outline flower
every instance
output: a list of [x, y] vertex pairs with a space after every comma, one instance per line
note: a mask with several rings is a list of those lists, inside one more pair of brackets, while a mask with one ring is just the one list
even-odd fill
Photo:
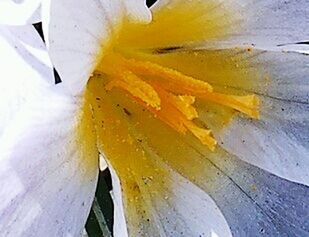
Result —
[[308, 236], [308, 159], [308, 88], [306, 80], [308, 73], [308, 55], [299, 52], [296, 43], [305, 41], [309, 31], [303, 23], [308, 21], [308, 2], [266, 1], [199, 1], [163, 0], [158, 2], [149, 10], [142, 1], [92, 1], [54, 0], [43, 3], [43, 24], [50, 57], [64, 82], [55, 86], [45, 83], [35, 86], [24, 104], [5, 124], [0, 143], [1, 205], [0, 230], [7, 236], [78, 236], [83, 228], [93, 197], [97, 179], [99, 152], [105, 157], [112, 174], [115, 209], [114, 236], [283, 236]]

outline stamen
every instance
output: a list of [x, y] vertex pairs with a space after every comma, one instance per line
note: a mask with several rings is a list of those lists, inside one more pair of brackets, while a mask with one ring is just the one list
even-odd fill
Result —
[[118, 56], [118, 60], [123, 64], [123, 66], [128, 68], [137, 74], [149, 76], [156, 76], [156, 81], [160, 78], [165, 80], [160, 82], [160, 87], [164, 88], [164, 89], [173, 93], [185, 95], [193, 95], [197, 97], [202, 98], [215, 103], [230, 107], [243, 113], [253, 118], [259, 118], [259, 99], [255, 95], [241, 96], [228, 95], [212, 92], [213, 90], [212, 86], [207, 83], [188, 76], [184, 75], [177, 71], [169, 68], [166, 68], [151, 62], [147, 62], [139, 61], [132, 59], [128, 59]]
[[185, 121], [185, 125], [192, 133], [195, 136], [203, 143], [201, 144], [207, 145], [210, 150], [214, 152], [217, 142], [214, 138], [210, 136], [211, 132], [212, 131], [201, 128], [197, 126], [193, 123], [190, 121]]
[[157, 110], [159, 110], [161, 102], [160, 98], [157, 93], [153, 88], [153, 87], [142, 80], [137, 76], [131, 72], [127, 71], [125, 71], [121, 73], [107, 84], [106, 87], [107, 90], [111, 90], [114, 87], [119, 87], [129, 92], [129, 93], [145, 102], [147, 106], [151, 106]]
[[[153, 88], [155, 88], [159, 95], [162, 101], [162, 109], [158, 111], [155, 111], [155, 113], [162, 121], [166, 122], [173, 127], [177, 127], [180, 132], [185, 134], [188, 130], [202, 142], [203, 144], [208, 146], [210, 150], [214, 151], [215, 147], [217, 143], [215, 139], [210, 135], [212, 131], [205, 129], [201, 128], [196, 125], [191, 121], [187, 119], [186, 115], [180, 110], [176, 107], [173, 101], [174, 100], [172, 96], [161, 88], [157, 86]], [[192, 102], [192, 97], [191, 100]]]
[[256, 95], [238, 96], [232, 95], [228, 95], [217, 93], [208, 93], [206, 92], [204, 93], [196, 96], [203, 98], [209, 101], [230, 107], [243, 113], [251, 117], [252, 118], [258, 119], [259, 117], [259, 109], [258, 111], [259, 105], [259, 100]]
[[203, 81], [197, 80], [189, 76], [183, 74], [173, 69], [167, 68], [147, 61], [145, 62], [132, 59], [121, 58], [121, 60], [124, 64], [127, 67], [137, 74], [148, 76], [155, 76], [164, 79], [163, 84], [169, 83], [169, 87], [172, 87], [174, 92], [179, 90], [183, 93], [184, 88], [187, 92], [183, 94], [190, 94], [194, 92], [202, 92], [207, 91], [211, 92], [213, 89], [211, 85]]
[[181, 112], [185, 115], [188, 120], [191, 120], [195, 118], [198, 118], [198, 114], [196, 110], [192, 105], [195, 101], [195, 97], [193, 96], [176, 96], [172, 94], [170, 94], [171, 103]]
[[[206, 91], [201, 92], [197, 91], [193, 92], [191, 92], [191, 95], [222, 105], [232, 108], [249, 116], [250, 117], [258, 119], [259, 117], [259, 110], [258, 112], [259, 104], [259, 100], [256, 95], [237, 96], [233, 95], [229, 95], [218, 93]], [[175, 93], [186, 94], [190, 92], [184, 88], [181, 90], [177, 89], [177, 90], [171, 86], [167, 83], [165, 83], [161, 85], [164, 89], [173, 93]]]
[[[178, 132], [184, 134], [189, 131], [211, 150], [214, 151], [217, 142], [211, 135], [211, 131], [197, 126], [192, 120], [198, 118], [198, 114], [193, 105], [195, 102], [196, 97], [235, 109], [253, 118], [259, 118], [259, 99], [254, 95], [239, 96], [233, 95], [229, 95], [213, 92], [212, 86], [205, 82], [183, 74], [173, 69], [163, 67], [154, 63], [139, 61], [132, 59], [127, 59], [118, 54], [114, 54], [109, 57], [110, 61], [105, 64], [105, 68], [98, 68], [113, 79], [106, 84], [106, 89], [110, 90], [115, 87], [121, 88], [131, 94], [135, 100], [161, 120]], [[138, 76], [146, 76], [142, 79]], [[118, 65], [115, 68], [114, 64]]]
[[175, 130], [180, 133], [185, 134], [187, 130], [187, 129], [183, 122], [183, 121], [187, 119], [183, 119], [184, 115], [174, 107], [172, 103], [170, 103], [169, 97], [168, 93], [164, 91], [157, 87], [156, 88], [155, 88], [158, 92], [162, 102], [161, 103], [161, 108], [160, 110], [156, 110], [151, 107], [147, 106], [144, 102], [140, 101], [139, 100], [140, 104], [152, 113], [158, 118], [170, 126]]

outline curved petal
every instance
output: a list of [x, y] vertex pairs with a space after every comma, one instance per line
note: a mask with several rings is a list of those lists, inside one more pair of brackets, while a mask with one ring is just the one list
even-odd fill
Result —
[[309, 227], [307, 219], [309, 204], [307, 197], [309, 190], [308, 186], [306, 186], [282, 179], [278, 177], [246, 163], [236, 159], [230, 155], [224, 155], [216, 157], [216, 159], [211, 159], [226, 176], [229, 177], [229, 181], [222, 185], [220, 190], [215, 189], [210, 192], [228, 221], [235, 236], [267, 235], [268, 236], [306, 236], [309, 232]]
[[[158, 154], [174, 169], [193, 182], [199, 187], [211, 196], [224, 216], [231, 230], [233, 236], [251, 236], [257, 233], [263, 233], [268, 236], [280, 236], [284, 235], [291, 236], [297, 235], [302, 236], [308, 234], [309, 227], [306, 221], [307, 217], [308, 203], [307, 196], [309, 191], [308, 187], [281, 179], [255, 167], [251, 166], [224, 152], [219, 150], [215, 153], [211, 153], [197, 142], [179, 138], [179, 135], [172, 135], [161, 129], [161, 131], [157, 128], [159, 134], [154, 135], [155, 130], [149, 129], [145, 136], [145, 140], [154, 152]], [[157, 139], [152, 137], [157, 135]]]
[[0, 24], [16, 25], [20, 25], [31, 24], [39, 22], [41, 17], [40, 10], [41, 12], [41, 0], [24, 0], [20, 1], [8, 0], [2, 0], [0, 3]]
[[292, 52], [283, 52], [263, 51], [244, 48], [236, 48], [221, 50], [193, 49], [185, 48], [172, 51], [164, 51], [153, 54], [142, 54], [141, 59], [155, 62], [174, 69], [198, 79], [207, 81], [214, 86], [216, 90], [229, 94], [257, 94], [261, 101], [260, 105], [261, 116], [260, 120], [251, 120], [240, 115], [233, 116], [233, 112], [227, 108], [198, 100], [199, 117], [213, 131], [220, 145], [243, 160], [282, 177], [287, 179], [309, 185], [309, 160], [307, 159], [309, 150], [308, 132], [309, 124], [308, 116], [309, 106], [308, 96], [309, 92], [309, 86], [307, 78], [309, 74], [309, 55]]
[[1, 93], [0, 108], [0, 137], [4, 128], [14, 115], [22, 106], [29, 97], [37, 90], [44, 85], [54, 83], [53, 70], [43, 42], [35, 30], [33, 26], [21, 26], [17, 27], [7, 26], [0, 26], [0, 58], [1, 78], [0, 89]]
[[236, 118], [224, 129], [217, 134], [219, 140], [224, 148], [231, 153], [236, 155], [241, 159], [279, 176], [292, 181], [309, 185], [309, 150], [309, 139], [308, 135], [309, 127], [308, 113], [309, 109], [309, 105], [277, 100], [265, 97], [261, 97], [263, 115], [259, 121], [253, 121], [246, 118]]
[[64, 95], [60, 90], [48, 89], [38, 91], [36, 96], [24, 106], [7, 127], [1, 139], [0, 146], [0, 183], [1, 187], [0, 194], [0, 232], [5, 236], [77, 236], [81, 234], [89, 212], [94, 195], [98, 173], [98, 154], [95, 144], [95, 137], [90, 123], [91, 119], [90, 111], [85, 110], [80, 115], [80, 101]]
[[131, 34], [130, 43], [137, 47], [157, 48], [168, 47], [175, 47], [202, 43], [210, 47], [223, 47], [243, 45], [253, 46], [264, 49], [275, 48], [279, 45], [289, 44], [306, 41], [308, 40], [309, 32], [307, 25], [309, 18], [309, 4], [307, 0], [295, 1], [273, 0], [205, 0], [197, 1], [175, 0], [159, 0], [151, 8], [154, 20], [148, 28], [139, 27]]
[[[130, 208], [130, 199], [125, 192], [121, 193], [121, 184], [117, 176], [115, 171], [112, 172], [115, 206], [115, 213], [114, 236], [119, 237], [123, 237], [128, 236], [126, 227], [131, 236], [203, 236], [207, 237], [220, 236], [232, 236], [229, 227], [224, 217], [211, 197], [202, 190], [192, 183], [173, 171], [169, 171], [170, 175], [168, 182], [172, 183], [172, 186], [161, 187], [165, 191], [148, 188], [149, 193], [145, 190], [137, 197], [140, 201]], [[146, 210], [151, 212], [149, 217], [142, 212], [138, 214], [134, 213], [133, 208], [140, 208], [139, 205], [144, 205]], [[152, 192], [157, 194], [154, 196], [148, 194]], [[120, 214], [123, 219], [118, 219]], [[124, 213], [127, 217], [125, 222]], [[123, 213], [123, 209], [128, 211]], [[139, 186], [140, 190], [144, 188]]]
[[[226, 85], [234, 89], [234, 93], [244, 92], [255, 93], [259, 94], [261, 106], [260, 105], [261, 116], [259, 120], [252, 120], [242, 117], [235, 117], [229, 125], [220, 130], [214, 132], [223, 147], [243, 160], [284, 178], [297, 182], [309, 185], [309, 160], [305, 157], [309, 157], [309, 138], [308, 134], [309, 124], [308, 116], [309, 106], [308, 98], [309, 88], [307, 80], [309, 59], [308, 55], [293, 53], [264, 52], [256, 55], [250, 59], [252, 63], [267, 72], [268, 82], [263, 84], [263, 80], [249, 87], [243, 84], [233, 83]], [[214, 124], [215, 122], [208, 113], [203, 108], [204, 118], [207, 124]]]
[[69, 0], [44, 1], [43, 8], [44, 17], [43, 22], [43, 27], [52, 60], [64, 83], [75, 93], [80, 93], [84, 88], [90, 76], [103, 53], [109, 45], [112, 38], [116, 37], [123, 21], [128, 14], [135, 21], [149, 21], [151, 16], [143, 1], [114, 1], [110, 0], [106, 1], [95, 0], [90, 2], [86, 0], [79, 1]]

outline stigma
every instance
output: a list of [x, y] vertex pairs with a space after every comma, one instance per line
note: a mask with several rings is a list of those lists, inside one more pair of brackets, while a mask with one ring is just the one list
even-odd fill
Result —
[[231, 108], [244, 114], [254, 119], [259, 119], [259, 98], [255, 95], [247, 95], [243, 96], [219, 93], [214, 91], [214, 88], [207, 82], [207, 78], [203, 81], [184, 74], [178, 71], [152, 62], [123, 57], [121, 54], [114, 53], [109, 55], [105, 58], [97, 69], [97, 71], [108, 76], [108, 80], [105, 86], [106, 90], [111, 90], [118, 88], [126, 92], [139, 104], [159, 119], [176, 131], [182, 134], [191, 133], [212, 151], [214, 152], [217, 142], [209, 128], [201, 127], [196, 124], [195, 120], [199, 118], [198, 112], [194, 105], [197, 98]]

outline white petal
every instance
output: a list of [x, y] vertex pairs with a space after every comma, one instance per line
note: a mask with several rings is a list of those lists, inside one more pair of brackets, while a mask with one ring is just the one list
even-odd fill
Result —
[[19, 1], [9, 0], [1, 0], [0, 5], [0, 24], [17, 25], [32, 24], [40, 21], [40, 12], [41, 0], [23, 0]]
[[237, 83], [226, 85], [247, 93], [256, 93], [260, 96], [261, 104], [261, 120], [251, 120], [245, 117], [236, 117], [223, 131], [219, 131], [217, 135], [222, 142], [222, 146], [230, 152], [236, 155], [241, 159], [284, 178], [297, 182], [309, 185], [309, 148], [309, 103], [308, 99], [309, 91], [309, 87], [307, 78], [309, 71], [309, 56], [304, 54], [294, 53], [265, 52], [256, 54], [250, 59], [255, 68], [262, 68], [269, 77], [269, 83], [265, 84], [263, 79], [253, 87], [247, 87]]
[[51, 64], [43, 42], [33, 26], [12, 27], [0, 26], [0, 58], [1, 78], [0, 89], [1, 93], [0, 108], [0, 137], [6, 124], [10, 121], [12, 117], [22, 106], [27, 99], [32, 96], [33, 92], [42, 86], [49, 83], [54, 83], [53, 73]]
[[[144, 124], [139, 126], [139, 138], [151, 154], [159, 154], [151, 160], [163, 159], [170, 167], [195, 184], [209, 195], [215, 202], [224, 216], [232, 232], [233, 236], [253, 236], [257, 233], [265, 233], [266, 236], [307, 236], [309, 229], [307, 222], [308, 196], [308, 187], [278, 177], [247, 163], [228, 153], [218, 147], [216, 152], [212, 152], [198, 141], [188, 138], [187, 139], [163, 126], [154, 126], [152, 129], [147, 120], [147, 115], [139, 114], [138, 122], [132, 120], [137, 117], [133, 112], [132, 108], [125, 107], [133, 113], [129, 119], [133, 126], [137, 124]], [[161, 178], [154, 176], [154, 180]], [[164, 179], [164, 183], [169, 181]], [[191, 206], [195, 202], [190, 202]], [[163, 222], [164, 219], [158, 218]]]
[[309, 185], [309, 139], [308, 135], [309, 129], [309, 122], [308, 117], [309, 105], [282, 101], [265, 97], [261, 97], [262, 106], [262, 116], [260, 120], [256, 121], [251, 120], [242, 117], [236, 118], [229, 124], [227, 128], [222, 131], [218, 135], [223, 147], [231, 153], [236, 155], [241, 159], [279, 176], [292, 181]]
[[[149, 193], [153, 192], [160, 196], [150, 200], [147, 200], [150, 197], [142, 194], [142, 199], [146, 200], [145, 205], [149, 204], [146, 202], [151, 201], [152, 218], [149, 222], [141, 212], [139, 217], [144, 224], [142, 231], [139, 236], [203, 236], [208, 237], [223, 236], [232, 236], [229, 227], [224, 217], [215, 203], [209, 195], [189, 181], [170, 169], [171, 179], [165, 181], [170, 184], [166, 186], [163, 193], [155, 190], [149, 190]], [[115, 206], [115, 213], [114, 236], [124, 237], [128, 235], [125, 229], [127, 223], [132, 229], [129, 228], [129, 233], [136, 233], [136, 229], [141, 228], [135, 217], [130, 215], [130, 212], [127, 213], [127, 220], [125, 221], [122, 198], [121, 189], [121, 183], [115, 172], [111, 167], [111, 172], [113, 184], [113, 195]]]
[[143, 2], [129, 1], [125, 5], [123, 1], [117, 0], [100, 1], [100, 0], [91, 1], [83, 0], [77, 2], [73, 0], [54, 0], [44, 2], [43, 8], [44, 17], [43, 21], [44, 27], [43, 27], [49, 48], [52, 60], [62, 79], [74, 93], [80, 93], [83, 89], [95, 67], [98, 60], [105, 48], [108, 47], [109, 41], [117, 32], [124, 17], [128, 14], [134, 20], [145, 21], [149, 21], [150, 13]]
[[[86, 144], [78, 135], [77, 130], [82, 125], [77, 116], [80, 108], [79, 101], [49, 90], [41, 90], [31, 102], [27, 103], [7, 128], [0, 142], [0, 183], [1, 187], [0, 194], [0, 231], [3, 236], [78, 236], [82, 233], [93, 199], [96, 185], [98, 170], [98, 157], [97, 150], [93, 144]], [[87, 131], [91, 133], [91, 128]]]
[[[195, 19], [190, 19], [184, 24], [190, 24], [190, 21], [200, 21], [203, 28], [203, 22], [207, 25], [219, 28], [225, 26], [227, 30], [216, 38], [212, 39], [207, 39], [209, 46], [215, 45], [217, 47], [236, 45], [254, 45], [261, 48], [272, 48], [281, 45], [306, 41], [309, 35], [308, 23], [309, 17], [309, 2], [306, 0], [295, 1], [273, 0], [223, 0], [217, 1], [213, 0], [209, 1], [203, 0], [209, 12], [203, 12], [203, 15], [197, 15]], [[180, 4], [187, 5], [188, 10], [193, 4], [200, 5], [200, 1], [170, 0], [159, 0], [152, 8], [153, 13], [168, 9], [172, 15], [173, 9]], [[206, 29], [212, 31], [212, 28]], [[160, 33], [164, 34], [164, 30]]]

